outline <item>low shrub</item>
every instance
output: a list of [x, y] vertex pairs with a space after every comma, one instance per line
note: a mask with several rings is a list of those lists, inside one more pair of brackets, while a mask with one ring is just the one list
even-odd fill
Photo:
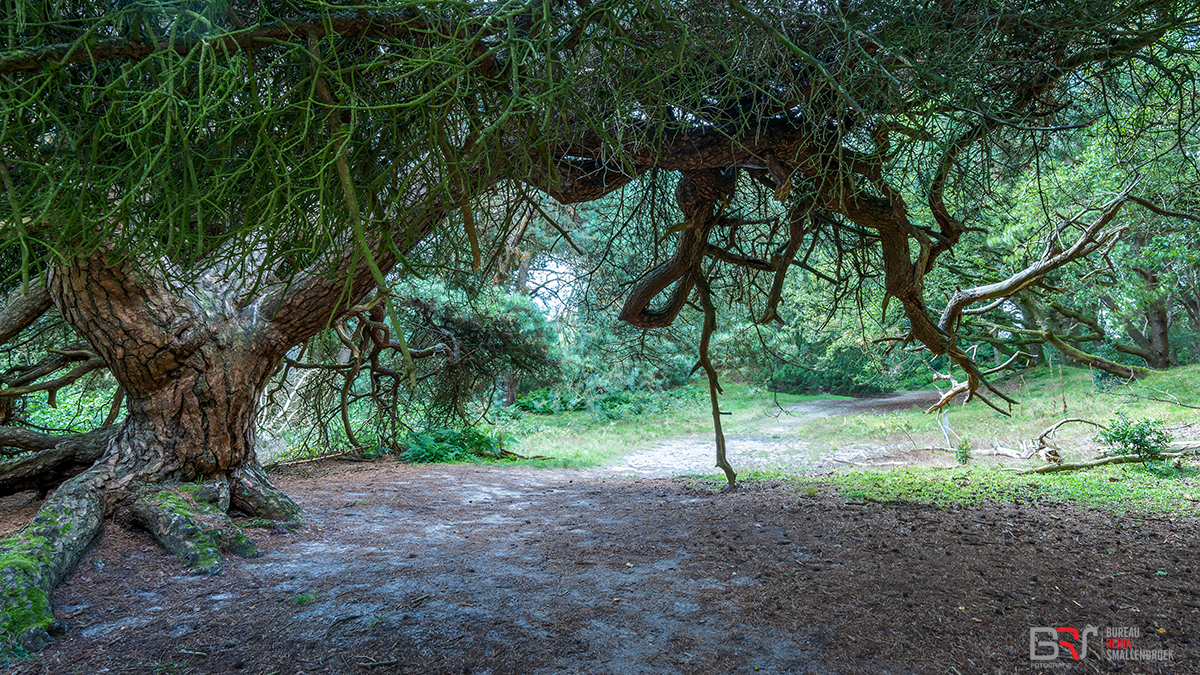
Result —
[[1145, 462], [1160, 461], [1162, 452], [1171, 441], [1173, 436], [1165, 430], [1164, 420], [1143, 418], [1133, 421], [1123, 414], [1119, 413], [1109, 424], [1108, 428], [1100, 431], [1096, 438], [1097, 441], [1111, 445], [1118, 454], [1140, 456]]
[[497, 458], [501, 456], [502, 449], [499, 440], [471, 427], [458, 429], [441, 428], [428, 431], [411, 433], [408, 439], [407, 447], [401, 456], [407, 461], [413, 463], [444, 463], [462, 461], [470, 457]]

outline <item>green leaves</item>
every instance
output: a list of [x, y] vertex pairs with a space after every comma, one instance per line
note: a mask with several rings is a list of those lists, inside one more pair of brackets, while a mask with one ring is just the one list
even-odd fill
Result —
[[1162, 452], [1172, 440], [1171, 434], [1165, 430], [1164, 420], [1141, 418], [1135, 421], [1131, 420], [1122, 413], [1118, 413], [1106, 429], [1101, 430], [1095, 440], [1112, 445], [1118, 454], [1140, 456], [1146, 463], [1159, 460]]
[[400, 455], [407, 461], [414, 463], [445, 463], [462, 461], [474, 457], [495, 459], [500, 457], [503, 448], [499, 440], [472, 427], [465, 427], [457, 429], [444, 428], [411, 433], [407, 442], [407, 449]]

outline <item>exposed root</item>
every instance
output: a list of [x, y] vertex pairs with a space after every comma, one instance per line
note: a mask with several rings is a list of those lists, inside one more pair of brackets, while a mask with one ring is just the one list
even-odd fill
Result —
[[14, 536], [0, 541], [0, 644], [18, 644], [30, 651], [36, 651], [50, 643], [51, 635], [61, 632], [61, 625], [54, 620], [48, 601], [50, 591], [69, 573], [101, 530], [105, 510], [100, 496], [91, 485], [89, 471], [63, 484], [46, 500], [38, 514]]
[[233, 472], [230, 478], [222, 477], [203, 483], [164, 485], [136, 484], [141, 472], [117, 470], [113, 462], [101, 462], [59, 486], [28, 525], [13, 536], [0, 541], [0, 651], [17, 647], [33, 652], [46, 646], [63, 628], [50, 611], [49, 593], [76, 565], [101, 530], [107, 514], [148, 530], [166, 549], [181, 558], [185, 565], [200, 574], [220, 574], [224, 569], [223, 551], [246, 557], [258, 556], [258, 550], [226, 514], [232, 506], [262, 518], [301, 524], [299, 506], [271, 484], [256, 462]]
[[222, 480], [203, 484], [184, 484], [166, 487], [147, 487], [121, 512], [121, 516], [146, 529], [170, 552], [179, 557], [186, 566], [197, 574], [218, 575], [225, 569], [221, 553], [222, 548], [242, 557], [254, 557], [258, 555], [257, 548], [232, 522], [226, 512], [230, 503], [230, 493], [228, 483]]
[[256, 459], [245, 463], [230, 473], [230, 494], [232, 506], [242, 512], [254, 517], [282, 522], [303, 523], [301, 509], [292, 499], [272, 485]]

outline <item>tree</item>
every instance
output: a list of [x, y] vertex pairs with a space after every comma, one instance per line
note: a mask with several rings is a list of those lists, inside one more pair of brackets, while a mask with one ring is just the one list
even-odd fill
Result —
[[[1091, 91], [1076, 90], [1082, 105], [1091, 107], [1097, 123], [1050, 138], [1048, 151], [1036, 170], [1013, 176], [994, 212], [989, 254], [993, 269], [1023, 268], [1030, 257], [1025, 244], [1038, 214], [1075, 208], [1095, 195], [1137, 181], [1139, 196], [1130, 197], [1146, 208], [1123, 214], [1116, 222], [1123, 231], [1119, 240], [1114, 238], [1097, 264], [1065, 268], [1012, 296], [1012, 304], [991, 307], [975, 325], [994, 334], [991, 338], [972, 331], [972, 338], [997, 344], [1018, 342], [1039, 353], [1042, 342], [1053, 344], [1068, 361], [1092, 365], [1127, 379], [1150, 373], [1136, 363], [1160, 370], [1180, 362], [1179, 345], [1188, 345], [1187, 300], [1194, 294], [1193, 271], [1199, 251], [1195, 234], [1196, 216], [1176, 209], [1194, 210], [1193, 192], [1200, 179], [1200, 171], [1191, 152], [1197, 137], [1194, 82], [1176, 80], [1182, 63], [1165, 70], [1143, 63], [1132, 66], [1118, 76], [1124, 86], [1101, 98]], [[970, 275], [977, 267], [970, 266], [962, 271]], [[1009, 334], [1009, 339], [998, 339], [995, 334]]]
[[[52, 620], [44, 595], [80, 555], [108, 513], [134, 519], [200, 569], [219, 571], [218, 545], [249, 554], [252, 548], [222, 514], [230, 506], [265, 518], [298, 518], [294, 504], [271, 486], [257, 464], [253, 447], [259, 395], [289, 349], [349, 312], [399, 261], [440, 251], [461, 252], [479, 269], [487, 241], [505, 237], [513, 222], [478, 220], [472, 203], [499, 188], [528, 196], [540, 189], [564, 204], [594, 200], [638, 181], [653, 196], [647, 223], [655, 241], [674, 238], [676, 251], [634, 284], [619, 317], [642, 329], [668, 325], [693, 301], [704, 315], [698, 366], [709, 375], [719, 460], [732, 485], [735, 475], [723, 456], [716, 371], [706, 349], [717, 324], [717, 294], [762, 286], [761, 320], [776, 317], [784, 281], [806, 239], [846, 231], [875, 249], [887, 296], [901, 303], [912, 339], [957, 363], [968, 375], [958, 393], [999, 395], [956, 339], [958, 320], [969, 305], [1002, 297], [1111, 241], [1110, 222], [1131, 196], [1129, 187], [1061, 230], [1086, 222], [1071, 247], [1047, 254], [1004, 282], [958, 291], [938, 316], [925, 301], [926, 277], [970, 228], [966, 207], [987, 196], [985, 160], [995, 142], [1082, 125], [1062, 84], [1073, 77], [1104, 82], [1135, 54], [1176, 49], [1194, 38], [1195, 7], [1183, 1], [1023, 3], [760, 2], [406, 3], [376, 7], [260, 3], [246, 9], [220, 3], [54, 3], [25, 0], [2, 20], [10, 48], [0, 56], [5, 249], [20, 253], [24, 306], [38, 307], [41, 278], [60, 316], [81, 335], [125, 391], [125, 413], [98, 464], [61, 485], [27, 528], [1, 545], [15, 562], [2, 569], [8, 638], [39, 641]], [[1040, 154], [1037, 144], [1017, 145], [1012, 164]]]

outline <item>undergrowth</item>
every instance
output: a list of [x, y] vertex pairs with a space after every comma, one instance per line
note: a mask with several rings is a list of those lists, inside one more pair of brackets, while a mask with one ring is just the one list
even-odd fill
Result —
[[887, 471], [854, 471], [823, 478], [818, 481], [837, 489], [848, 499], [874, 499], [882, 502], [897, 501], [933, 505], [943, 507], [1068, 502], [1076, 505], [1102, 508], [1117, 513], [1140, 511], [1183, 514], [1200, 512], [1200, 469], [1190, 466], [1168, 472], [1140, 465], [1113, 465], [1083, 471], [1021, 475], [994, 467], [958, 467], [951, 469], [924, 467]]
[[503, 449], [499, 439], [475, 428], [466, 427], [457, 429], [444, 428], [410, 434], [406, 448], [400, 455], [404, 460], [414, 463], [442, 463], [463, 461], [473, 458], [499, 458]]
[[1129, 455], [1137, 455], [1147, 462], [1160, 461], [1162, 452], [1172, 440], [1172, 435], [1165, 430], [1164, 420], [1143, 418], [1134, 421], [1119, 412], [1106, 429], [1102, 429], [1097, 436], [1097, 440], [1114, 447], [1118, 454]]

